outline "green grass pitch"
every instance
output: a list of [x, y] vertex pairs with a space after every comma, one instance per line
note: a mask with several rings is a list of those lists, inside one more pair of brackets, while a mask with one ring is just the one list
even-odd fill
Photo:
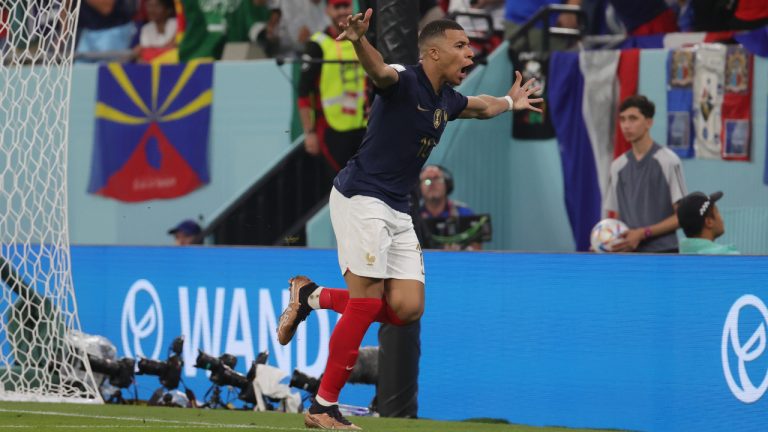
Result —
[[[302, 415], [270, 412], [231, 411], [119, 405], [91, 405], [56, 403], [32, 403], [0, 402], [0, 431], [60, 431], [64, 430], [73, 431], [115, 431], [119, 430], [142, 431], [162, 431], [177, 430], [210, 431], [244, 430], [253, 431], [304, 431]], [[551, 428], [475, 422], [444, 422], [424, 420], [389, 419], [365, 417], [350, 417], [353, 422], [369, 432], [390, 432], [394, 431], [419, 432], [434, 431], [439, 432], [462, 431], [480, 432], [511, 431], [534, 432], [568, 432], [585, 431], [585, 429]]]

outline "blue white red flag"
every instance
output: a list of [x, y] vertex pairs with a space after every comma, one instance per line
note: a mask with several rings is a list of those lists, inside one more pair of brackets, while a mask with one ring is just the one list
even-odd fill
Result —
[[762, 57], [768, 57], [768, 26], [764, 26], [764, 27], [750, 31], [736, 34], [734, 38], [748, 50], [753, 54]]
[[209, 182], [208, 156], [208, 140], [211, 108], [213, 96], [212, 86], [213, 64], [193, 63], [174, 65], [124, 65], [114, 63], [99, 66], [94, 146], [89, 192], [128, 202], [175, 198], [186, 194]]
[[615, 118], [618, 97], [617, 88], [617, 71], [620, 55], [619, 51], [582, 51], [581, 53], [567, 52], [554, 52], [550, 61], [550, 70], [559, 72], [551, 75], [549, 91], [551, 114], [560, 148], [566, 207], [577, 250], [584, 251], [589, 250], [591, 229], [600, 220], [602, 197], [607, 184], [610, 163], [613, 159]]

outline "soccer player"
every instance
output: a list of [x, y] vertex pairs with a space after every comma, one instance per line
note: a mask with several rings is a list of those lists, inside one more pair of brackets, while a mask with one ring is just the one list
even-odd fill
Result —
[[516, 79], [508, 94], [502, 97], [484, 95], [465, 97], [451, 88], [464, 80], [473, 57], [466, 34], [458, 23], [446, 20], [433, 21], [424, 28], [419, 36], [420, 64], [414, 66], [386, 65], [381, 55], [364, 37], [373, 11], [348, 17], [337, 40], [350, 40], [362, 65], [378, 91], [371, 113], [367, 131], [359, 151], [336, 176], [330, 198], [331, 219], [338, 245], [338, 259], [348, 290], [320, 287], [302, 275], [290, 279], [290, 302], [280, 318], [277, 330], [279, 342], [284, 345], [290, 342], [298, 325], [314, 309], [332, 309], [343, 314], [333, 331], [329, 344], [329, 357], [316, 398], [305, 415], [305, 426], [312, 428], [356, 430], [360, 429], [342, 416], [338, 408], [338, 396], [356, 361], [359, 346], [369, 326], [375, 321], [402, 326], [419, 319], [424, 311], [424, 271], [422, 254], [408, 210], [408, 195], [418, 182], [421, 169], [443, 132], [448, 121], [458, 118], [491, 118], [513, 109], [542, 111], [531, 104], [541, 102], [540, 98], [528, 98], [539, 89], [529, 81], [522, 85], [522, 75], [516, 71]]

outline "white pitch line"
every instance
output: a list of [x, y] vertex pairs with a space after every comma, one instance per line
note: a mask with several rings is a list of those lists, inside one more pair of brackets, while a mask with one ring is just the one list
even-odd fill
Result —
[[[45, 429], [95, 429], [99, 430], [106, 429], [144, 429], [148, 428], [157, 429], [209, 429], [213, 427], [220, 428], [232, 427], [233, 428], [242, 428], [246, 427], [257, 428], [261, 426], [219, 425], [208, 426], [196, 425], [45, 425]], [[38, 428], [43, 426], [21, 425], [0, 425], [0, 430], [7, 429], [25, 429]], [[278, 428], [281, 430], [306, 430], [295, 428]], [[279, 429], [275, 427], [262, 427], [260, 428]]]
[[287, 431], [304, 431], [306, 428], [279, 427], [275, 426], [248, 425], [226, 424], [198, 422], [159, 419], [144, 417], [128, 417], [112, 416], [90, 415], [82, 414], [45, 411], [22, 410], [6, 409], [0, 408], [0, 412], [21, 414], [42, 415], [84, 418], [110, 420], [131, 421], [137, 421], [163, 423], [167, 423], [186, 426], [192, 426], [218, 428], [235, 428], [239, 429], [252, 428]]

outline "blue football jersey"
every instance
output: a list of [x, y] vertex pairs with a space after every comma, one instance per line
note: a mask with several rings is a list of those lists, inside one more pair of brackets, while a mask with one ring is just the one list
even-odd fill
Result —
[[378, 92], [371, 110], [367, 131], [358, 152], [337, 175], [334, 181], [335, 188], [346, 197], [362, 195], [380, 199], [397, 211], [407, 213], [409, 208], [408, 195], [418, 182], [420, 172], [433, 148], [437, 145], [448, 121], [455, 120], [467, 106], [468, 98], [457, 92], [449, 84], [444, 84], [439, 92], [435, 92], [421, 65], [411, 66], [391, 65], [399, 73], [399, 82]]

